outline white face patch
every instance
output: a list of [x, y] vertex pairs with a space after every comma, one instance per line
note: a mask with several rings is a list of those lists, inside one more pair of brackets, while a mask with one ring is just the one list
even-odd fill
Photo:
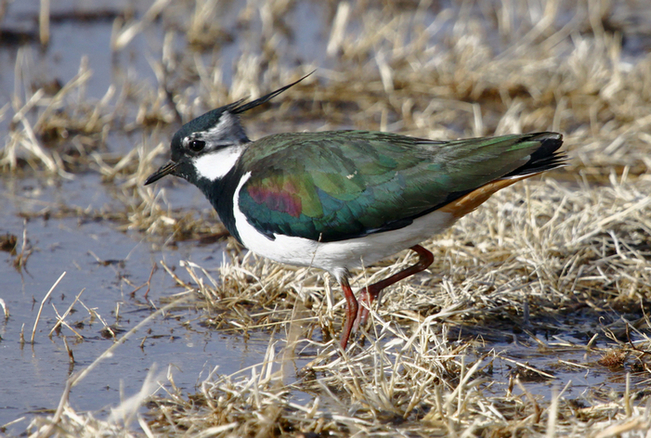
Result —
[[220, 148], [215, 151], [202, 155], [193, 159], [193, 163], [199, 178], [205, 178], [214, 181], [223, 178], [235, 165], [246, 148], [242, 145]]

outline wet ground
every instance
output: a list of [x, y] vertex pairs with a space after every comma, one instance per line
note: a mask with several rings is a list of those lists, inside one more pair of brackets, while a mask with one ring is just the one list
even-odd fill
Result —
[[[115, 341], [110, 330], [120, 336], [182, 291], [160, 265], [162, 260], [168, 267], [178, 267], [181, 260], [195, 261], [205, 267], [217, 266], [224, 260], [223, 243], [204, 245], [192, 240], [166, 246], [136, 230], [122, 230], [124, 224], [102, 216], [125, 208], [115, 197], [113, 182], [105, 183], [96, 171], [89, 170], [66, 179], [52, 178], [39, 174], [9, 174], [0, 176], [0, 234], [17, 237], [16, 253], [0, 252], [0, 294], [10, 315], [0, 321], [0, 426], [13, 422], [6, 430], [10, 433], [22, 433], [32, 415], [56, 409], [68, 376], [90, 364]], [[150, 368], [156, 366], [160, 372], [170, 368], [176, 386], [191, 394], [212, 369], [228, 374], [261, 362], [269, 343], [269, 333], [257, 332], [246, 335], [218, 332], [201, 323], [201, 306], [191, 300], [189, 304], [155, 320], [147, 328], [117, 349], [116, 354], [99, 365], [98, 369], [73, 390], [70, 399], [74, 409], [96, 411], [101, 415], [139, 389]], [[15, 63], [27, 50], [34, 56], [34, 75], [66, 81], [76, 74], [83, 55], [94, 73], [87, 90], [89, 96], [102, 97], [110, 85], [135, 72], [140, 80], [156, 80], [147, 56], [158, 57], [161, 49], [157, 27], [137, 37], [128, 49], [113, 56], [108, 49], [114, 18], [128, 8], [108, 1], [90, 10], [99, 14], [82, 19], [75, 1], [56, 4], [59, 19], [52, 21], [50, 45], [43, 52], [38, 48], [33, 20], [38, 8], [33, 2], [12, 2], [3, 26], [29, 42], [0, 45], [0, 106], [12, 99]], [[550, 356], [525, 333], [494, 342], [484, 351], [508, 352], [507, 359], [497, 359], [492, 371], [504, 383], [516, 367], [512, 360], [523, 361], [538, 369], [553, 372], [555, 380], [535, 374], [522, 378], [530, 392], [545, 398], [571, 381], [566, 396], [579, 399], [586, 391], [597, 391], [607, 398], [610, 393], [620, 394], [625, 386], [624, 375], [602, 366], [586, 367], [584, 363], [595, 363], [602, 355], [581, 351], [587, 340], [572, 332], [555, 331], [551, 336], [535, 332], [549, 344], [567, 345], [565, 354]], [[316, 41], [317, 63], [327, 64], [324, 54], [327, 29], [308, 25], [293, 43], [298, 47], [297, 60], [310, 55]], [[166, 193], [175, 209], [206, 212], [209, 207], [201, 194], [189, 185], [175, 184]], [[126, 155], [138, 137], [125, 134], [109, 143], [110, 153]], [[295, 23], [305, 22], [324, 12], [310, 2], [297, 8]], [[238, 54], [237, 44], [224, 48], [224, 81], [229, 83], [232, 61]], [[57, 320], [57, 312], [62, 315], [78, 297], [73, 313], [65, 319], [72, 326], [50, 333]], [[41, 302], [56, 280], [66, 272], [43, 307], [32, 345], [30, 340]], [[635, 56], [646, 41], [633, 40], [628, 56]], [[143, 14], [150, 2], [136, 2], [135, 14]], [[15, 263], [24, 246], [24, 264], [16, 268]], [[70, 359], [62, 336], [66, 337], [75, 360]], [[609, 345], [602, 338], [595, 347]], [[5, 118], [0, 124], [4, 130], [9, 122]]]
[[[21, 270], [12, 265], [17, 256], [2, 251], [3, 262], [0, 266], [3, 298], [10, 313], [0, 324], [0, 347], [3, 369], [0, 379], [0, 424], [24, 419], [7, 430], [17, 432], [24, 429], [31, 415], [55, 409], [69, 375], [89, 365], [115, 341], [105, 327], [110, 327], [118, 337], [182, 291], [160, 265], [162, 260], [168, 267], [178, 267], [181, 260], [193, 261], [207, 267], [220, 265], [223, 256], [221, 244], [202, 245], [194, 241], [182, 242], [176, 248], [156, 250], [142, 233], [119, 231], [117, 223], [97, 217], [48, 218], [48, 211], [59, 211], [62, 205], [89, 211], [111, 211], [112, 198], [96, 175], [88, 174], [52, 185], [30, 178], [2, 181], [1, 232], [17, 236], [20, 249], [24, 230], [27, 237], [27, 261]], [[169, 368], [176, 386], [191, 394], [214, 367], [219, 367], [219, 373], [229, 374], [261, 362], [270, 341], [268, 332], [253, 332], [247, 336], [215, 331], [201, 323], [200, 308], [191, 304], [158, 318], [117, 349], [116, 353], [72, 391], [71, 402], [76, 409], [107, 413], [125, 397], [137, 392], [150, 369], [155, 366], [159, 374]], [[486, 352], [491, 350], [507, 358], [495, 360], [492, 372], [500, 382], [495, 391], [502, 392], [509, 376], [519, 376], [529, 391], [546, 399], [571, 381], [565, 393], [568, 398], [579, 399], [590, 391], [602, 393], [604, 398], [621, 393], [625, 387], [624, 375], [594, 363], [602, 357], [600, 353], [587, 354], [583, 349], [587, 339], [574, 337], [595, 329], [559, 323], [551, 336], [541, 329], [536, 335], [555, 348], [553, 357], [527, 334], [499, 333], [476, 327], [472, 336], [466, 331], [464, 338], [487, 338]], [[173, 201], [185, 208], [206, 209], [205, 200], [189, 187], [178, 187]], [[76, 338], [68, 327], [49, 335], [57, 320], [56, 313], [63, 314], [78, 296], [80, 301], [66, 320], [82, 338]], [[53, 284], [65, 272], [64, 276], [45, 304], [32, 346], [29, 341], [40, 303]], [[524, 362], [555, 377], [519, 369], [514, 361]], [[62, 336], [66, 336], [74, 357], [74, 364], [69, 358]], [[305, 395], [295, 394], [300, 401]], [[191, 194], [189, 201], [181, 197]], [[606, 346], [603, 341], [594, 346]]]
[[[117, 223], [97, 217], [72, 216], [54, 219], [51, 212], [62, 212], [61, 207], [99, 212], [117, 208], [107, 188], [96, 175], [89, 173], [55, 184], [28, 178], [2, 180], [1, 232], [15, 235], [21, 248], [23, 231], [27, 235], [26, 262], [22, 270], [13, 267], [17, 256], [2, 251], [3, 262], [0, 266], [3, 299], [11, 315], [0, 323], [0, 347], [3, 369], [0, 379], [0, 425], [23, 418], [8, 430], [18, 432], [26, 426], [31, 415], [56, 409], [67, 378], [74, 372], [84, 368], [115, 342], [106, 326], [120, 336], [182, 291], [160, 265], [162, 260], [168, 267], [178, 267], [181, 260], [193, 261], [203, 266], [218, 266], [224, 258], [222, 244], [203, 245], [195, 241], [181, 242], [176, 247], [156, 250], [146, 236], [136, 231], [120, 231]], [[156, 367], [159, 374], [169, 368], [176, 386], [191, 394], [214, 367], [219, 367], [219, 373], [229, 374], [261, 362], [270, 341], [268, 332], [253, 332], [247, 336], [216, 331], [202, 324], [201, 308], [189, 304], [155, 320], [123, 345], [71, 392], [71, 403], [77, 409], [107, 413], [125, 397], [137, 393], [150, 368]], [[595, 319], [582, 324], [545, 321], [545, 327], [556, 327], [552, 332], [530, 327], [544, 342], [553, 346], [552, 357], [526, 333], [515, 334], [475, 327], [472, 334], [465, 330], [463, 342], [475, 338], [487, 340], [486, 354], [491, 350], [507, 359], [495, 359], [492, 371], [501, 383], [494, 390], [502, 392], [509, 377], [519, 376], [529, 391], [546, 399], [571, 381], [565, 393], [568, 398], [579, 399], [590, 391], [603, 392], [603, 397], [623, 392], [625, 382], [621, 373], [614, 373], [605, 366], [585, 366], [600, 359], [602, 354], [582, 351], [587, 341], [581, 334], [595, 332]], [[187, 209], [206, 209], [203, 196], [189, 187], [179, 187], [172, 191], [172, 202]], [[63, 314], [77, 297], [80, 301], [66, 320], [82, 338], [78, 338], [66, 327], [50, 335], [58, 314]], [[37, 328], [33, 346], [29, 342], [40, 303], [54, 283], [65, 271], [64, 276], [46, 303]], [[524, 362], [555, 377], [520, 369], [514, 361]], [[62, 335], [67, 339], [75, 358], [71, 364]], [[299, 401], [304, 395], [294, 394]]]
[[[115, 341], [105, 326], [109, 326], [118, 336], [152, 313], [160, 303], [182, 291], [159, 265], [161, 260], [171, 267], [177, 267], [180, 259], [220, 265], [223, 256], [220, 245], [204, 246], [190, 241], [172, 249], [155, 250], [143, 233], [119, 231], [120, 224], [101, 216], [125, 209], [113, 196], [111, 184], [104, 184], [97, 172], [76, 174], [71, 180], [50, 179], [43, 175], [20, 177], [5, 174], [0, 180], [0, 234], [18, 237], [19, 253], [26, 233], [26, 264], [21, 268], [13, 267], [18, 254], [0, 251], [0, 296], [4, 301], [10, 316], [0, 322], [0, 359], [3, 371], [0, 375], [0, 425], [23, 419], [6, 429], [10, 434], [25, 430], [31, 415], [56, 409], [68, 377], [91, 363]], [[108, 48], [114, 17], [132, 8], [141, 15], [151, 2], [125, 2], [121, 5], [108, 1], [95, 3], [89, 8], [69, 1], [53, 4], [52, 39], [46, 50], [40, 52], [34, 20], [38, 13], [38, 2], [16, 2], [11, 4], [2, 27], [27, 44], [8, 44], [6, 34], [0, 49], [0, 101], [9, 102], [14, 90], [14, 64], [27, 52], [35, 62], [32, 75], [38, 79], [68, 81], [77, 73], [83, 56], [94, 73], [87, 87], [88, 97], [101, 98], [112, 83], [118, 83], [131, 71], [136, 71], [140, 80], [151, 80], [155, 77], [145, 55], [161, 47], [148, 44], [155, 35], [139, 35], [127, 51], [113, 56]], [[149, 370], [156, 364], [163, 377], [168, 367], [177, 385], [190, 392], [216, 366], [229, 373], [258, 362], [267, 347], [268, 336], [233, 336], [217, 333], [199, 324], [194, 306], [159, 318], [130, 341], [120, 347], [114, 356], [99, 365], [99, 372], [92, 374], [71, 392], [72, 403], [81, 410], [104, 411], [138, 390]], [[184, 193], [171, 193], [173, 202], [191, 209], [205, 209], [204, 197], [187, 189]], [[50, 334], [57, 321], [56, 312], [62, 315], [77, 298], [78, 302], [66, 320], [82, 338], [77, 338], [68, 327]], [[110, 151], [121, 156], [133, 147], [133, 139], [125, 136], [109, 143]], [[32, 345], [30, 339], [40, 304], [50, 288], [65, 271], [64, 276], [44, 306]], [[67, 337], [75, 362], [70, 361], [62, 336]], [[0, 127], [6, 130], [7, 120], [2, 120]], [[143, 297], [149, 288], [148, 301]]]
[[[23, 269], [17, 269], [12, 265], [17, 256], [2, 251], [3, 262], [0, 266], [3, 299], [11, 316], [0, 323], [0, 349], [4, 371], [0, 375], [0, 424], [56, 407], [68, 377], [91, 363], [114, 342], [107, 326], [119, 336], [149, 315], [163, 302], [182, 292], [160, 266], [160, 260], [172, 268], [178, 266], [180, 260], [219, 264], [222, 258], [220, 245], [204, 246], [189, 242], [173, 250], [154, 251], [141, 233], [118, 231], [115, 223], [97, 218], [76, 217], [48, 219], [46, 211], [57, 211], [62, 205], [92, 210], [111, 209], [111, 200], [97, 177], [91, 174], [49, 187], [31, 178], [2, 182], [1, 232], [17, 236], [22, 246], [22, 231], [26, 229], [28, 258]], [[122, 346], [72, 392], [73, 404], [83, 410], [99, 410], [118, 404], [122, 395], [131, 395], [139, 389], [149, 369], [156, 363], [160, 372], [170, 367], [177, 385], [190, 391], [217, 365], [222, 372], [230, 373], [258, 362], [267, 348], [268, 336], [262, 334], [245, 339], [212, 331], [201, 324], [194, 306], [190, 305], [156, 320], [144, 330]], [[80, 300], [66, 320], [82, 338], [77, 338], [68, 327], [49, 335], [57, 320], [56, 312], [62, 315], [77, 298]], [[29, 343], [39, 306], [49, 289], [64, 272], [66, 273], [46, 303], [39, 321], [33, 345]], [[62, 336], [66, 336], [74, 356], [74, 364], [70, 361]], [[147, 286], [153, 265], [159, 266]], [[14, 431], [27, 426], [24, 420]], [[143, 296], [149, 287], [148, 300]], [[21, 330], [26, 341], [21, 343]]]

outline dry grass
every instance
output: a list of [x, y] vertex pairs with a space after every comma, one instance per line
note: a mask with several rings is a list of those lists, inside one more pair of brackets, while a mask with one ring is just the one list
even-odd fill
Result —
[[[456, 3], [453, 9], [439, 9], [436, 2], [394, 5], [390, 2], [322, 3], [328, 22], [323, 68], [265, 109], [244, 116], [253, 138], [275, 131], [348, 127], [389, 130], [437, 139], [543, 130], [563, 131], [571, 160], [564, 169], [504, 190], [452, 229], [427, 243], [437, 260], [427, 272], [389, 289], [363, 342], [339, 356], [336, 341], [344, 306], [331, 278], [319, 271], [279, 266], [247, 254], [228, 240], [231, 261], [218, 268], [186, 264], [183, 272], [168, 270], [178, 283], [197, 295], [208, 310], [205, 319], [217, 329], [242, 334], [257, 330], [270, 332], [269, 349], [259, 365], [228, 376], [215, 371], [190, 398], [170, 384], [167, 395], [152, 398], [145, 416], [134, 413], [149, 391], [125, 408], [142, 428], [136, 433], [124, 415], [102, 421], [63, 404], [56, 417], [37, 417], [29, 429], [37, 437], [48, 431], [59, 436], [122, 436], [159, 434], [169, 436], [593, 436], [642, 436], [651, 427], [648, 390], [651, 323], [648, 318], [651, 288], [651, 57], [623, 52], [624, 42], [651, 35], [645, 2], [630, 1], [615, 5], [608, 2], [510, 2]], [[296, 69], [287, 53], [294, 1], [250, 2], [232, 17], [237, 27], [221, 23], [222, 1], [156, 2], [140, 20], [116, 22], [112, 48], [118, 52], [161, 17], [168, 27], [161, 58], [153, 66], [159, 81], [157, 89], [133, 79], [108, 90], [98, 102], [83, 98], [91, 67], [82, 61], [78, 76], [54, 91], [27, 76], [31, 60], [28, 50], [18, 55], [16, 90], [10, 107], [0, 111], [11, 123], [0, 157], [0, 170], [7, 175], [40, 172], [64, 179], [91, 168], [112, 184], [125, 210], [111, 218], [121, 227], [142, 231], [158, 242], [222, 233], [212, 219], [177, 210], [166, 199], [165, 191], [141, 187], [145, 176], [163, 159], [172, 124], [247, 95], [256, 96], [313, 69], [309, 59]], [[627, 382], [625, 392], [596, 389], [568, 397], [571, 383], [562, 380], [563, 368], [591, 370], [604, 367]], [[360, 272], [354, 282], [357, 288], [400, 269], [410, 260], [402, 253], [394, 259]], [[245, 47], [235, 61], [231, 86], [225, 84], [219, 50], [231, 40]], [[107, 144], [110, 133], [136, 133], [141, 139], [131, 153], [116, 155]], [[559, 360], [556, 368], [537, 369], [535, 355], [552, 357], [569, 352], [583, 361]], [[545, 401], [526, 386], [538, 378], [554, 386], [555, 396]], [[512, 341], [531, 343], [531, 363], [508, 355]], [[178, 28], [187, 35], [187, 46], [177, 53]], [[514, 369], [510, 374], [494, 371], [508, 361]]]

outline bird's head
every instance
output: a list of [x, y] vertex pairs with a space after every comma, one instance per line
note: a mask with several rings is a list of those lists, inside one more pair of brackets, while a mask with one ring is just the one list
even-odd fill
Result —
[[239, 120], [239, 114], [267, 102], [289, 88], [306, 78], [310, 73], [297, 81], [276, 90], [251, 102], [247, 102], [243, 99], [222, 107], [210, 111], [185, 124], [174, 134], [171, 144], [171, 160], [147, 178], [145, 185], [150, 184], [170, 174], [183, 178], [194, 184], [206, 179], [211, 182], [221, 180], [236, 165], [237, 161], [246, 148], [246, 144], [250, 142]]

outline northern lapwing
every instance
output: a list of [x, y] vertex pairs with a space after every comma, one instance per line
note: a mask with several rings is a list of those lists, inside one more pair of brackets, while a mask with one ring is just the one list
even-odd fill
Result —
[[[183, 178], [198, 187], [208, 199], [231, 234], [243, 245], [258, 255], [286, 264], [316, 267], [330, 272], [340, 283], [346, 302], [346, 317], [339, 344], [345, 350], [351, 333], [368, 319], [368, 308], [384, 288], [426, 269], [433, 261], [433, 254], [418, 243], [449, 227], [484, 202], [495, 192], [519, 181], [563, 165], [565, 156], [557, 151], [562, 143], [562, 134], [549, 132], [444, 141], [410, 137], [393, 133], [354, 130], [274, 134], [251, 142], [240, 122], [239, 115], [270, 100], [302, 80], [302, 78], [247, 104], [244, 99], [213, 110], [183, 125], [171, 140], [171, 160], [146, 179], [146, 186], [169, 174]], [[364, 288], [357, 300], [348, 281], [350, 270], [374, 263], [407, 248], [416, 252], [420, 258], [416, 264]]]

